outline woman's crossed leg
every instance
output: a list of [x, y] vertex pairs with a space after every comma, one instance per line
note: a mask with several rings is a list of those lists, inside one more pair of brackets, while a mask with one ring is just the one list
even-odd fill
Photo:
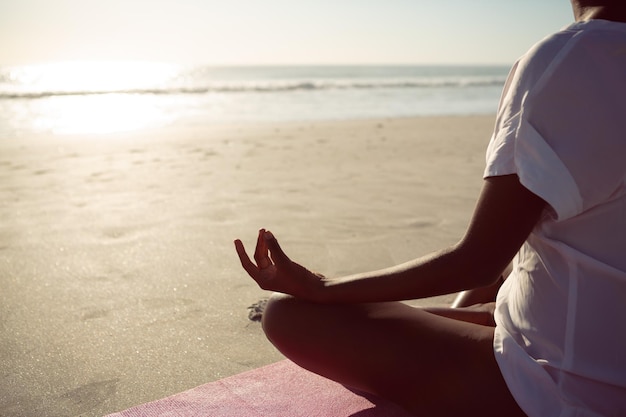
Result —
[[[273, 294], [263, 316], [263, 327], [268, 338], [285, 356], [304, 368], [348, 386], [394, 401], [419, 416], [462, 416], [466, 415], [497, 416], [524, 416], [509, 392], [497, 366], [493, 351], [493, 327], [473, 323], [480, 314], [470, 309], [453, 309], [453, 318], [447, 317], [445, 309], [436, 309], [432, 312], [397, 302], [362, 304], [319, 304], [280, 294]], [[467, 321], [463, 320], [467, 310]]]

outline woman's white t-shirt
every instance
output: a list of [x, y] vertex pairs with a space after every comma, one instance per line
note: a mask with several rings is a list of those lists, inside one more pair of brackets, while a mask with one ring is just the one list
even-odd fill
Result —
[[496, 322], [494, 349], [499, 366], [510, 390], [522, 409], [530, 416], [626, 416], [626, 24], [601, 20], [575, 23], [540, 42], [516, 63], [509, 76], [501, 100], [494, 134], [488, 147], [485, 177], [517, 174], [522, 184], [547, 202], [549, 208], [515, 257], [513, 271], [498, 293], [495, 316]]

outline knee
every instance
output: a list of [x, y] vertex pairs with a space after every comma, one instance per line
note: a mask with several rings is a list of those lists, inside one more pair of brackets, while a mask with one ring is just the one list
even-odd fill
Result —
[[284, 354], [289, 357], [294, 351], [298, 351], [310, 339], [312, 330], [318, 327], [319, 305], [288, 295], [279, 293], [275, 293], [269, 299], [262, 317], [262, 324], [263, 330], [266, 336], [271, 343]]
[[270, 341], [276, 345], [276, 341], [279, 341], [289, 333], [289, 329], [293, 324], [295, 311], [294, 310], [298, 300], [292, 296], [280, 293], [273, 293], [269, 299], [262, 316], [262, 324], [263, 330]]

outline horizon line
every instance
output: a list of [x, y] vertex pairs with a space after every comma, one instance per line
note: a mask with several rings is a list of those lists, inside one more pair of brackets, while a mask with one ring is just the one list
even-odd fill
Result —
[[343, 63], [302, 63], [272, 62], [256, 63], [251, 62], [245, 63], [232, 63], [224, 62], [220, 63], [214, 62], [177, 62], [173, 60], [125, 59], [62, 59], [60, 60], [47, 60], [18, 63], [0, 63], [0, 67], [17, 67], [34, 66], [56, 64], [96, 64], [100, 63], [105, 64], [129, 64], [133, 63], [190, 66], [225, 67], [364, 67], [387, 66], [391, 67], [428, 66], [436, 67], [437, 66], [464, 66], [466, 67], [511, 66], [512, 63], [497, 62], [485, 63], [481, 63], [471, 62], [467, 63], [461, 62], [355, 62], [351, 63], [347, 62]]

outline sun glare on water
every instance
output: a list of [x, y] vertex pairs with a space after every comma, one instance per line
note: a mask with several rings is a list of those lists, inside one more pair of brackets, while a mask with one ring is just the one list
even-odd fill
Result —
[[63, 134], [104, 134], [158, 127], [168, 122], [171, 116], [158, 104], [157, 94], [163, 87], [178, 71], [175, 65], [138, 62], [69, 62], [28, 66], [17, 69], [12, 75], [21, 88], [20, 94], [31, 99], [32, 126], [37, 130]]

